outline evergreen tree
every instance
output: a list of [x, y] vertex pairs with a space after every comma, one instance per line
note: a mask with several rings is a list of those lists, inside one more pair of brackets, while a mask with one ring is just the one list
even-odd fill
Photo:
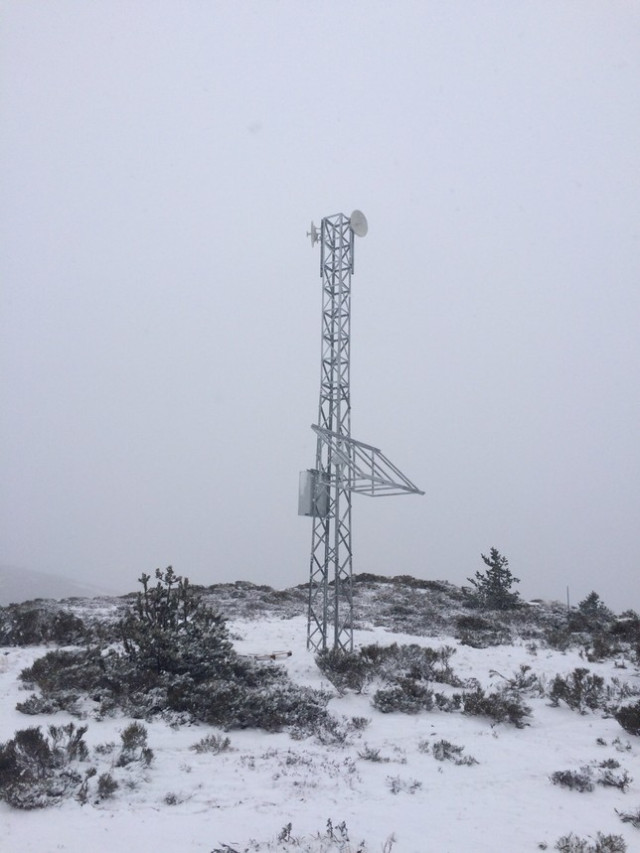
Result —
[[206, 606], [190, 585], [188, 579], [175, 574], [171, 566], [164, 571], [156, 570], [156, 585], [151, 587], [149, 575], [143, 574], [139, 581], [143, 588], [138, 594], [135, 605], [119, 625], [126, 654], [138, 670], [145, 670], [156, 674], [185, 675], [197, 682], [214, 677], [228, 677], [237, 661], [224, 620], [221, 616]]
[[487, 568], [484, 572], [477, 571], [474, 578], [467, 578], [474, 588], [472, 595], [476, 604], [484, 609], [495, 610], [503, 610], [512, 609], [518, 606], [520, 601], [518, 592], [510, 590], [513, 584], [521, 582], [511, 572], [508, 559], [499, 552], [496, 548], [492, 547], [488, 557], [483, 554], [481, 556]]

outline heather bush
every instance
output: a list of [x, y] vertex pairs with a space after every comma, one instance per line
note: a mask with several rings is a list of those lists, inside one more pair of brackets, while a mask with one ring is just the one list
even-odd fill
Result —
[[41, 808], [58, 802], [64, 798], [78, 793], [83, 785], [82, 775], [78, 772], [77, 765], [86, 759], [87, 749], [83, 739], [87, 727], [75, 728], [74, 723], [59, 727], [51, 726], [47, 738], [38, 726], [17, 731], [12, 739], [0, 745], [0, 797], [13, 807], [24, 809]]
[[549, 693], [552, 705], [556, 707], [563, 701], [570, 708], [583, 714], [586, 713], [586, 709], [595, 710], [601, 705], [605, 696], [605, 689], [604, 680], [601, 676], [593, 674], [586, 668], [577, 668], [564, 678], [558, 674], [553, 679]]
[[[433, 743], [431, 750], [433, 757], [440, 762], [449, 761], [458, 766], [471, 766], [479, 763], [473, 756], [463, 756], [464, 747], [456, 745], [444, 739]], [[422, 752], [427, 750], [421, 748], [422, 745], [418, 745]], [[427, 745], [427, 742], [422, 743]]]
[[19, 604], [11, 604], [5, 608], [0, 608], [0, 645], [15, 646], [44, 645], [50, 643], [61, 645], [74, 645], [86, 642], [91, 632], [81, 619], [73, 613], [53, 606], [49, 603], [38, 604], [34, 602]]
[[210, 753], [215, 755], [232, 750], [231, 749], [230, 738], [211, 734], [204, 737], [198, 742], [189, 747], [199, 754]]
[[630, 823], [630, 824], [637, 829], [640, 829], [640, 806], [635, 811], [629, 812], [622, 812], [616, 809], [616, 813], [623, 823]]
[[567, 770], [554, 772], [550, 777], [553, 784], [557, 785], [581, 792], [589, 792], [594, 790], [594, 785], [592, 779], [592, 772], [590, 767], [584, 767], [577, 771]]
[[586, 839], [581, 838], [571, 833], [566, 836], [562, 836], [556, 843], [554, 849], [560, 851], [560, 853], [626, 853], [627, 849], [626, 844], [621, 836], [613, 835], [605, 835], [598, 832], [593, 844]]
[[640, 736], [640, 700], [634, 704], [620, 707], [615, 714], [615, 718], [625, 731], [631, 735]]
[[457, 650], [449, 645], [436, 649], [415, 644], [400, 645], [394, 643], [388, 646], [374, 644], [362, 647], [359, 654], [366, 664], [373, 677], [392, 683], [400, 677], [450, 684], [454, 686], [460, 686], [461, 682], [455, 674], [451, 666], [451, 659]]
[[411, 714], [415, 714], [425, 710], [431, 710], [433, 706], [433, 692], [423, 683], [413, 678], [398, 678], [392, 686], [380, 689], [375, 693], [372, 702], [373, 706], [382, 713], [400, 712]]
[[99, 800], [103, 800], [112, 798], [119, 786], [117, 781], [112, 776], [110, 773], [102, 773], [97, 780], [97, 793]]
[[148, 732], [145, 726], [138, 722], [133, 722], [124, 729], [121, 734], [121, 747], [120, 754], [117, 761], [117, 765], [122, 767], [135, 762], [139, 762], [147, 767], [153, 759], [153, 752], [147, 745]]
[[475, 690], [463, 693], [463, 714], [486, 717], [498, 723], [507, 722], [512, 724], [517, 728], [522, 728], [527, 724], [525, 718], [531, 715], [531, 709], [523, 703], [517, 692], [511, 691], [507, 688], [503, 688], [487, 695], [481, 687], [477, 687]]
[[347, 652], [338, 648], [329, 650], [323, 650], [316, 657], [316, 664], [325, 677], [331, 682], [341, 696], [348, 690], [352, 690], [360, 694], [373, 679], [375, 672], [373, 662], [361, 653]]

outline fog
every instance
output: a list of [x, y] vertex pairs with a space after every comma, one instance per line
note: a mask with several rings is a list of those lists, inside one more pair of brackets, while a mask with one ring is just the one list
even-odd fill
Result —
[[579, 600], [594, 588], [612, 609], [640, 608], [640, 5], [620, 0], [389, 2], [91, 2], [5, 0], [0, 28], [2, 229], [0, 336], [0, 562], [58, 574], [119, 591], [134, 589], [139, 573], [170, 565], [199, 584], [241, 579], [283, 587], [308, 581], [311, 521], [297, 516], [298, 471], [314, 465], [320, 367], [320, 253], [305, 236], [311, 220], [359, 208], [368, 216], [369, 234], [357, 241], [352, 306], [352, 435], [381, 449], [427, 494], [379, 499], [353, 497], [354, 570], [466, 582], [492, 545], [508, 556], [522, 596]]

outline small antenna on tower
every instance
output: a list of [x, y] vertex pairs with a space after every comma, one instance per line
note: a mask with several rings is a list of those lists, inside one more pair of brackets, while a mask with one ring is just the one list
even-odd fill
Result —
[[312, 220], [310, 227], [310, 231], [306, 233], [309, 238], [310, 236], [312, 248], [318, 240], [318, 231], [315, 225]]

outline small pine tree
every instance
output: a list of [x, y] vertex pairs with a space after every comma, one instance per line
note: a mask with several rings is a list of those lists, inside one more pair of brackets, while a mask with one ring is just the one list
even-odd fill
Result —
[[476, 604], [484, 609], [493, 610], [505, 610], [512, 609], [518, 606], [520, 602], [518, 591], [510, 591], [513, 584], [521, 582], [511, 572], [508, 559], [495, 548], [491, 547], [489, 557], [480, 554], [487, 568], [484, 572], [477, 571], [474, 578], [467, 578], [474, 588], [472, 596]]
[[139, 581], [143, 588], [138, 594], [136, 604], [120, 622], [119, 627], [126, 654], [139, 671], [145, 670], [159, 674], [186, 675], [197, 683], [212, 677], [225, 677], [230, 674], [236, 659], [224, 620], [221, 616], [206, 606], [190, 585], [188, 579], [175, 574], [171, 566], [164, 571], [156, 570], [156, 585], [151, 587], [149, 575], [143, 574]]

